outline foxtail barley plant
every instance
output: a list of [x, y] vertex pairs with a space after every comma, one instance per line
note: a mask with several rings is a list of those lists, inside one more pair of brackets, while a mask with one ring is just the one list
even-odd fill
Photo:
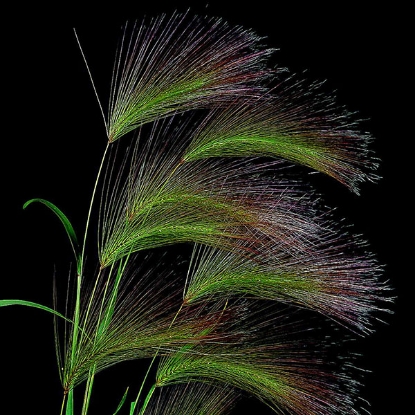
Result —
[[[352, 233], [321, 200], [304, 173], [320, 172], [358, 194], [361, 182], [376, 181], [377, 162], [369, 147], [372, 137], [361, 131], [360, 123], [316, 83], [309, 83], [269, 63], [274, 50], [265, 46], [265, 40], [249, 30], [229, 25], [221, 19], [175, 13], [124, 25], [116, 53], [107, 109], [100, 104], [107, 135], [106, 139], [95, 143], [103, 154], [87, 214], [83, 237], [79, 239], [67, 216], [51, 202], [39, 198], [29, 200], [24, 207], [40, 202], [58, 216], [71, 242], [75, 266], [71, 267], [67, 301], [55, 301], [54, 308], [23, 300], [1, 299], [0, 306], [22, 305], [39, 308], [54, 315], [57, 360], [62, 388], [62, 406], [55, 411], [59, 415], [89, 414], [94, 410], [91, 401], [101, 371], [122, 362], [144, 359], [149, 362], [147, 372], [119, 398], [119, 406], [108, 411], [108, 415], [219, 415], [231, 413], [243, 396], [253, 396], [278, 414], [303, 415], [356, 415], [365, 410], [360, 395], [360, 379], [346, 347], [336, 347], [352, 337], [369, 335], [391, 298], [381, 278], [382, 268], [361, 236]], [[176, 270], [166, 260], [166, 252], [177, 254], [172, 245], [180, 247]]]

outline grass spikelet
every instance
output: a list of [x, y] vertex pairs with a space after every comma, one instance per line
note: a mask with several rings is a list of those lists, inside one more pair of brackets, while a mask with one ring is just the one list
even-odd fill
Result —
[[276, 87], [272, 94], [248, 100], [242, 103], [213, 111], [195, 133], [193, 140], [184, 156], [184, 160], [189, 161], [213, 157], [250, 157], [259, 156], [283, 158], [308, 167], [331, 176], [357, 193], [360, 182], [377, 179], [373, 172], [377, 166], [375, 159], [368, 150], [368, 144], [372, 139], [369, 134], [361, 132], [358, 124], [346, 110], [336, 107], [334, 98], [321, 95], [318, 84], [307, 85], [302, 81], [296, 81], [290, 77]]
[[[117, 284], [114, 267], [100, 271], [97, 284], [93, 290], [83, 296], [85, 302], [80, 320], [85, 334], [81, 337], [75, 353], [76, 359], [71, 362], [72, 349], [70, 344], [64, 352], [65, 358], [63, 384], [66, 391], [84, 382], [92, 368], [96, 374], [119, 362], [152, 357], [157, 349], [160, 355], [168, 354], [184, 345], [222, 341], [225, 335], [229, 341], [232, 336], [237, 338], [239, 333], [225, 333], [225, 328], [238, 309], [230, 307], [224, 312], [220, 301], [216, 304], [201, 304], [190, 307], [178, 314], [178, 309], [182, 301], [182, 286], [175, 275], [163, 268], [166, 264], [161, 260], [160, 267], [153, 268], [149, 257], [138, 266], [130, 265], [123, 273], [121, 281]], [[111, 300], [115, 291], [116, 297], [113, 304]], [[108, 318], [108, 309], [113, 310]]]
[[[314, 246], [312, 252], [303, 251], [291, 257], [277, 248], [268, 248], [267, 255], [247, 255], [248, 249], [241, 249], [239, 253], [235, 251], [229, 252], [213, 248], [200, 248], [195, 250], [193, 263], [189, 273], [187, 290], [184, 297], [186, 305], [211, 299], [226, 298], [230, 296], [244, 296], [281, 302], [317, 311], [361, 333], [369, 333], [376, 313], [381, 311], [380, 304], [390, 300], [384, 293], [387, 287], [379, 281], [380, 267], [369, 254], [365, 254], [356, 236], [345, 241], [329, 240], [319, 246]], [[361, 254], [357, 253], [359, 247]]]
[[111, 143], [139, 126], [176, 112], [209, 107], [234, 100], [238, 96], [254, 95], [261, 91], [260, 82], [264, 81], [273, 72], [264, 66], [273, 49], [260, 48], [261, 38], [248, 30], [230, 26], [220, 19], [197, 17], [190, 17], [186, 14], [175, 13], [170, 17], [163, 15], [148, 21], [136, 22], [131, 29], [126, 26], [116, 59], [112, 84], [108, 124], [108, 138]]
[[[163, 359], [160, 364], [155, 385], [159, 387], [191, 382], [200, 382], [212, 385], [227, 385], [255, 396], [269, 406], [277, 413], [295, 415], [359, 415], [357, 407], [359, 382], [353, 380], [347, 370], [335, 365], [326, 364], [324, 357], [330, 346], [316, 343], [304, 332], [297, 325], [293, 320], [286, 321], [285, 314], [270, 316], [263, 307], [261, 315], [257, 315], [258, 320], [251, 328], [257, 337], [259, 333], [267, 333], [267, 340], [262, 339], [257, 342], [253, 338], [244, 345], [229, 346], [225, 344], [219, 345], [210, 345], [200, 350], [197, 346], [183, 348], [171, 356]], [[301, 332], [301, 342], [294, 338]]]
[[[136, 140], [129, 159], [123, 164], [127, 179], [121, 180], [118, 174], [114, 179], [109, 174], [105, 186], [104, 194], [101, 206], [100, 261], [103, 268], [133, 252], [178, 243], [193, 242], [230, 249], [244, 247], [238, 241], [249, 240], [254, 250], [256, 242], [260, 247], [268, 238], [276, 241], [287, 250], [303, 250], [320, 230], [313, 217], [313, 203], [309, 197], [297, 190], [287, 188], [283, 181], [264, 179], [258, 174], [262, 167], [240, 161], [227, 164], [203, 160], [189, 163], [183, 161], [181, 156], [189, 136], [182, 129], [188, 124], [173, 128], [170, 120], [161, 123], [152, 129], [146, 141]], [[166, 152], [166, 137], [177, 145], [177, 152]], [[270, 167], [262, 166], [263, 171]]]

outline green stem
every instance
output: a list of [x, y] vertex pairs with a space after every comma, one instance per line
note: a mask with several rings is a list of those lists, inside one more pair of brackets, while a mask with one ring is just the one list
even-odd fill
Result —
[[[77, 277], [76, 298], [75, 309], [74, 322], [72, 339], [71, 352], [71, 369], [73, 368], [75, 360], [77, 344], [78, 336], [78, 329], [80, 317], [80, 302], [81, 282], [81, 278], [82, 280], [81, 274], [78, 274]], [[68, 388], [71, 385], [67, 385]]]
[[[81, 254], [78, 266], [76, 289], [76, 297], [74, 317], [74, 327], [72, 335], [71, 354], [70, 367], [73, 368], [75, 363], [77, 351], [79, 333], [78, 328], [80, 320], [81, 294], [82, 277], [84, 264], [86, 242], [92, 209], [99, 180], [110, 143], [107, 142], [94, 185], [88, 212]], [[75, 36], [89, 75], [98, 103], [103, 118], [106, 131], [108, 134], [108, 129], [101, 103], [98, 96], [92, 77], [90, 70], [75, 30], [74, 29]], [[89, 402], [89, 398], [92, 386], [92, 379], [89, 375], [87, 386], [85, 399]], [[68, 400], [67, 410], [70, 405], [69, 411], [73, 412], [73, 389], [70, 389]], [[65, 394], [62, 402], [61, 415], [64, 407], [65, 406], [66, 394]], [[90, 307], [88, 307], [87, 316], [88, 316]], [[87, 322], [85, 320], [84, 329]], [[91, 387], [87, 387], [89, 383]], [[95, 365], [94, 367], [93, 373], [95, 370]], [[67, 385], [69, 388], [71, 385]]]
[[138, 415], [143, 415], [154, 392], [157, 386], [156, 382], [155, 384], [153, 384], [148, 393], [146, 397], [142, 407]]
[[[100, 312], [98, 317], [94, 343], [95, 345], [99, 339], [105, 332], [111, 322], [120, 282], [126, 266], [129, 256], [125, 260], [120, 262], [118, 269], [116, 273], [115, 281], [109, 301], [109, 303], [106, 310], [103, 309], [113, 271], [115, 264], [113, 264], [110, 270], [107, 282], [105, 286], [104, 294], [102, 299]], [[82, 411], [82, 415], [87, 415], [96, 371], [96, 365], [95, 363], [89, 371], [85, 391]], [[89, 314], [90, 305], [88, 306], [88, 312]]]
[[[114, 312], [115, 306], [118, 296], [119, 286], [130, 256], [130, 253], [126, 257], [120, 260], [115, 279], [114, 283], [105, 314], [102, 322], [98, 331], [99, 335], [103, 334], [108, 327], [111, 322]], [[105, 293], [108, 291], [106, 286]], [[109, 283], [110, 276], [107, 283]], [[111, 277], [112, 271], [110, 275]]]
[[68, 391], [67, 395], [67, 399], [65, 415], [72, 415], [74, 414], [73, 397], [73, 389], [72, 389]]
[[90, 221], [93, 203], [95, 199], [95, 196], [98, 185], [99, 178], [100, 178], [107, 152], [109, 148], [110, 143], [108, 141], [99, 167], [99, 168], [96, 180], [94, 186], [89, 208], [84, 236], [82, 248], [81, 259], [81, 266], [83, 266], [84, 260], [85, 251], [87, 235]]
[[[79, 271], [77, 275], [76, 292], [76, 297], [74, 317], [74, 327], [72, 335], [71, 356], [70, 365], [72, 370], [74, 366], [76, 359], [79, 333], [78, 328], [80, 321], [81, 295], [82, 275], [84, 263], [85, 253], [86, 240], [91, 216], [92, 208], [95, 198], [96, 191], [98, 186], [98, 183], [109, 146], [109, 143], [107, 143], [100, 165], [98, 172], [97, 177], [95, 181], [90, 203], [87, 218], [81, 254], [79, 267]], [[69, 388], [72, 385], [65, 385]]]
[[[130, 415], [132, 414], [136, 407], [145, 383], [152, 367], [159, 353], [161, 346], [159, 346], [156, 351], [156, 352], [151, 361], [148, 368], [140, 387], [136, 400], [131, 404]], [[152, 395], [156, 386], [156, 383], [149, 392], [139, 413], [139, 415], [141, 415], [144, 411], [145, 410]], [[169, 326], [169, 330], [171, 328], [178, 316], [184, 305], [184, 301], [178, 310]]]
[[65, 405], [66, 401], [67, 395], [68, 394], [64, 393], [61, 407], [60, 414], [61, 415], [63, 415]]
[[[105, 285], [104, 293], [103, 293], [101, 301], [101, 305], [97, 320], [97, 324], [95, 334], [94, 345], [102, 332], [102, 329], [104, 325], [102, 319], [102, 315], [107, 313], [104, 313], [104, 304], [106, 299], [110, 281], [115, 265], [115, 263], [113, 263], [110, 269], [106, 284]], [[105, 318], [105, 314], [103, 318], [104, 320]]]
[[84, 321], [83, 328], [82, 326], [83, 331], [81, 335], [80, 343], [81, 342], [82, 342], [84, 332], [86, 331], [86, 326], [89, 316], [90, 310], [92, 306], [93, 301], [98, 284], [102, 274], [102, 269], [100, 269], [98, 273], [97, 277], [95, 281], [93, 290], [90, 298], [85, 316]]
[[138, 403], [138, 401], [140, 397], [145, 383], [152, 367], [154, 363], [156, 358], [158, 355], [159, 349], [158, 349], [152, 359], [150, 363], [146, 373], [140, 387], [136, 400], [131, 404], [130, 413], [131, 414], [133, 413]]
[[184, 305], [184, 303], [183, 301], [180, 307], [176, 313], [172, 321], [169, 326], [169, 330], [171, 328], [178, 316], [182, 309]]
[[96, 364], [94, 364], [92, 368], [89, 370], [88, 377], [85, 390], [83, 405], [81, 414], [83, 415], [87, 415], [88, 410], [91, 396], [94, 379], [96, 368]]

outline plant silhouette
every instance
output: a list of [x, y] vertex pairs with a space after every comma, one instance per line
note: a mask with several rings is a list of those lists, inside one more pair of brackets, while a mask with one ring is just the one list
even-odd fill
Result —
[[[362, 410], [359, 398], [360, 381], [351, 356], [338, 355], [338, 345], [355, 335], [369, 335], [380, 312], [387, 311], [388, 287], [381, 281], [382, 268], [359, 235], [355, 235], [322, 203], [321, 198], [307, 181], [309, 171], [323, 173], [358, 194], [361, 182], [376, 181], [376, 159], [370, 150], [371, 135], [361, 132], [357, 121], [316, 83], [309, 83], [283, 69], [270, 67], [269, 60], [275, 50], [264, 46], [264, 40], [248, 29], [231, 26], [220, 19], [175, 13], [124, 25], [115, 59], [107, 112], [99, 101], [108, 137], [91, 197], [83, 239], [79, 238], [67, 216], [51, 202], [38, 198], [27, 201], [25, 208], [36, 202], [47, 206], [60, 220], [70, 240], [76, 266], [71, 271], [67, 301], [52, 308], [24, 300], [0, 300], [0, 306], [21, 305], [39, 308], [54, 314], [57, 359], [63, 391], [60, 415], [91, 414], [94, 384], [101, 371], [122, 362], [143, 359], [149, 361], [148, 372], [120, 398], [120, 404], [108, 414], [217, 415], [231, 413], [237, 401], [250, 394], [279, 414], [360, 414]], [[177, 269], [169, 261], [169, 253], [177, 256]]]

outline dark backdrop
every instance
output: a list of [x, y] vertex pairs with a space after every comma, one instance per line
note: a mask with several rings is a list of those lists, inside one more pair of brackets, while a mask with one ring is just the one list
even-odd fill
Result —
[[[244, 6], [241, 2], [234, 7], [223, 1], [211, 1], [194, 5], [189, 1], [148, 3], [119, 1], [93, 9], [83, 5], [28, 6], [16, 4], [11, 11], [3, 13], [2, 60], [2, 187], [2, 208], [3, 212], [1, 298], [19, 298], [51, 305], [52, 276], [56, 268], [58, 278], [66, 278], [67, 263], [71, 260], [69, 246], [58, 222], [47, 210], [37, 206], [23, 213], [21, 206], [28, 198], [39, 197], [51, 200], [67, 212], [77, 229], [83, 229], [87, 206], [101, 154], [105, 144], [105, 134], [99, 110], [72, 29], [76, 28], [101, 94], [105, 94], [109, 84], [113, 53], [120, 26], [124, 21], [190, 7], [196, 13], [220, 16], [232, 23], [246, 26], [269, 38], [266, 43], [281, 50], [275, 54], [275, 62], [295, 72], [307, 71], [306, 77], [313, 81], [327, 79], [327, 88], [337, 91], [339, 102], [368, 120], [364, 125], [376, 138], [373, 147], [382, 161], [379, 172], [383, 178], [378, 184], [364, 186], [359, 198], [338, 185], [322, 184], [327, 203], [335, 207], [364, 235], [381, 262], [385, 264], [385, 278], [389, 280], [397, 299], [393, 307], [394, 314], [385, 317], [387, 324], [379, 324], [377, 332], [363, 342], [364, 366], [369, 371], [361, 397], [370, 400], [373, 415], [406, 413], [410, 403], [409, 382], [405, 376], [413, 362], [408, 334], [413, 327], [409, 305], [413, 272], [409, 269], [413, 222], [409, 217], [413, 185], [408, 181], [412, 173], [410, 155], [413, 137], [409, 129], [409, 106], [413, 107], [408, 70], [410, 52], [407, 22], [408, 10], [384, 6], [371, 9], [349, 3], [330, 7], [307, 6], [259, 0]], [[41, 311], [11, 307], [0, 310], [3, 385], [0, 389], [0, 414], [58, 414], [61, 396], [54, 355], [52, 319]], [[115, 379], [125, 372], [139, 371], [141, 367], [132, 365], [102, 375], [107, 379]], [[243, 405], [263, 414], [269, 413], [265, 407], [251, 401]]]

